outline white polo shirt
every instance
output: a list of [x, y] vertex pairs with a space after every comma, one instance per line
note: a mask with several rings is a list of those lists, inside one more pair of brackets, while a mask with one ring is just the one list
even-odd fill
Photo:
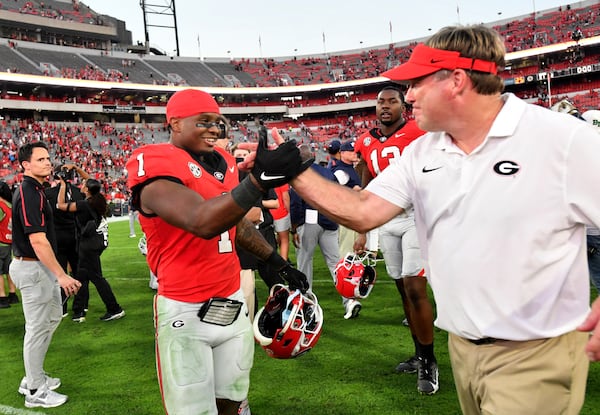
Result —
[[430, 133], [409, 145], [398, 163], [389, 167], [368, 185], [367, 190], [401, 207], [413, 206], [423, 257], [429, 263], [430, 279], [437, 306], [436, 326], [465, 338], [474, 339], [489, 337], [511, 340], [525, 340], [554, 337], [573, 330], [583, 321], [589, 309], [589, 287], [584, 224], [600, 225], [600, 136], [587, 124], [571, 116], [528, 104], [511, 94], [504, 94], [505, 104], [495, 120], [485, 141], [468, 156], [458, 148], [445, 133]]

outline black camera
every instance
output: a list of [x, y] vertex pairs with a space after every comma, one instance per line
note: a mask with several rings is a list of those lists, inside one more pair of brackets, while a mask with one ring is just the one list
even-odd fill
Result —
[[55, 173], [54, 178], [57, 180], [62, 180], [66, 182], [73, 179], [74, 177], [74, 171], [73, 169], [69, 169], [63, 166], [61, 166], [59, 170]]

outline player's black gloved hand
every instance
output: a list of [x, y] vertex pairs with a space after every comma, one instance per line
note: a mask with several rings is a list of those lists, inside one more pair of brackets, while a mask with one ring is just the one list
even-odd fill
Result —
[[269, 150], [266, 138], [260, 138], [258, 144], [253, 170], [250, 172], [257, 181], [261, 188], [265, 191], [271, 188], [278, 187], [288, 182], [293, 178], [308, 168], [312, 164], [312, 160], [303, 163], [298, 149], [295, 140], [288, 141], [280, 145], [274, 150]]
[[271, 267], [277, 271], [278, 275], [288, 283], [289, 288], [293, 290], [298, 289], [304, 294], [309, 288], [309, 284], [306, 275], [300, 271], [291, 267], [291, 265], [278, 254], [274, 249], [272, 253], [266, 261]]
[[286, 280], [291, 290], [299, 289], [302, 293], [306, 293], [309, 287], [309, 284], [306, 275], [300, 271], [292, 267], [288, 264], [287, 266], [277, 272], [284, 280]]

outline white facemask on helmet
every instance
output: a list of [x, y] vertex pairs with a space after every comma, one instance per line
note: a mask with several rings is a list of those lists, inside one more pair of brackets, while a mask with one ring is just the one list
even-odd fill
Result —
[[334, 271], [336, 289], [343, 297], [361, 299], [366, 298], [370, 293], [376, 280], [376, 272], [374, 267], [368, 254], [361, 256], [353, 253], [349, 253], [338, 262]]
[[292, 291], [286, 286], [277, 284], [272, 287], [266, 305], [258, 311], [253, 324], [255, 338], [267, 353], [271, 357], [283, 359], [292, 358], [302, 355], [314, 347], [320, 337], [323, 321], [323, 313], [316, 296], [310, 292], [303, 294], [298, 290]]

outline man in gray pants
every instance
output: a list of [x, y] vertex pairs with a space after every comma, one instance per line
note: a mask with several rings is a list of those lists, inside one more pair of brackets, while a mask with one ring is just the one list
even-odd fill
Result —
[[10, 273], [17, 287], [21, 291], [23, 312], [25, 319], [25, 330], [23, 354], [26, 375], [19, 386], [19, 393], [25, 395], [25, 406], [29, 408], [36, 407], [46, 408], [59, 406], [67, 401], [67, 396], [53, 391], [61, 385], [60, 379], [47, 376], [44, 370], [44, 361], [53, 334], [62, 319], [61, 286], [67, 296], [73, 295], [79, 290], [81, 283], [67, 275], [55, 257], [56, 243], [52, 211], [45, 195], [43, 183], [46, 177], [53, 173], [47, 146], [42, 142], [24, 144], [18, 151], [18, 160], [24, 172], [24, 179], [18, 190], [14, 193], [12, 209], [13, 227], [13, 247], [14, 259], [10, 266]]
[[[333, 280], [335, 268], [339, 259], [338, 224], [330, 220], [316, 211], [312, 207], [302, 200], [294, 190], [290, 187], [290, 215], [292, 226], [291, 231], [297, 254], [298, 269], [306, 275], [309, 282], [310, 289], [312, 290], [313, 274], [313, 259], [316, 247], [319, 246]], [[362, 305], [356, 300], [342, 297], [345, 310], [344, 319], [357, 318]], [[338, 182], [331, 170], [314, 163], [311, 168], [326, 179]], [[300, 145], [299, 150], [303, 161], [310, 159], [312, 154], [308, 145]]]

